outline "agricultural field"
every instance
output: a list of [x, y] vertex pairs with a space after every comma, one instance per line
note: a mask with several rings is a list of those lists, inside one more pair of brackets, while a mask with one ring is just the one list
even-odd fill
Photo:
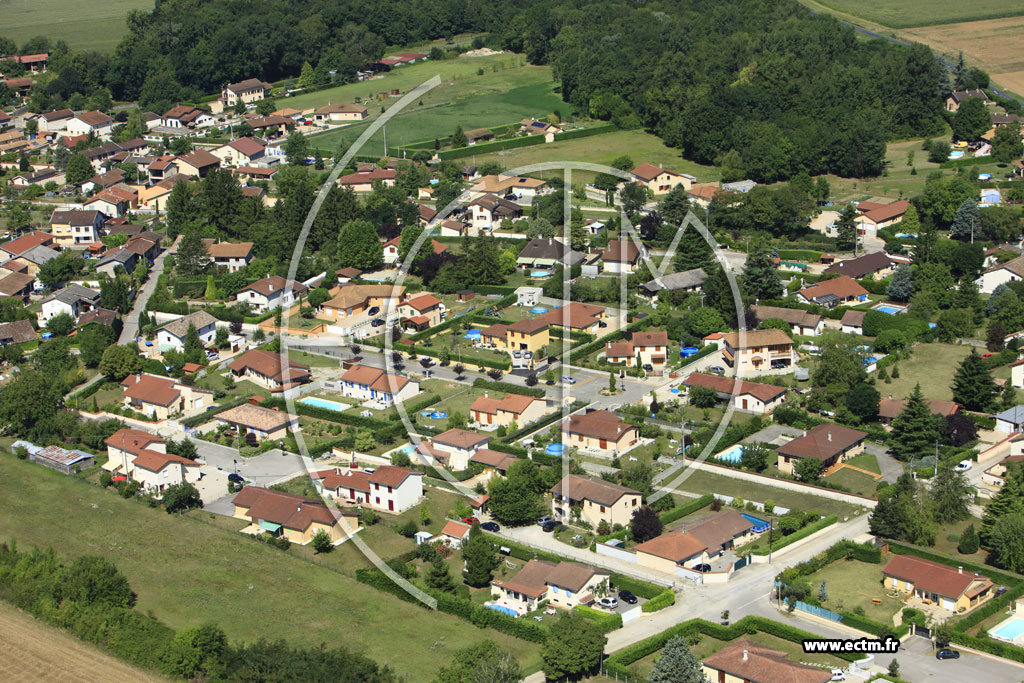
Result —
[[54, 680], [71, 681], [103, 680], [112, 683], [146, 683], [166, 679], [133, 667], [75, 638], [64, 631], [48, 625], [6, 603], [0, 603], [0, 679], [25, 683], [41, 683]]
[[[286, 553], [236, 533], [244, 522], [197, 511], [183, 517], [173, 516], [30, 463], [9, 457], [0, 458], [0, 481], [23, 494], [0, 508], [0, 536], [25, 548], [41, 544], [55, 546], [64, 557], [93, 554], [110, 558], [126, 576], [138, 596], [138, 610], [151, 613], [175, 629], [210, 621], [219, 624], [232, 640], [285, 639], [296, 644], [341, 643], [380, 662], [387, 662], [406, 680], [420, 680], [446, 663], [454, 651], [480, 641], [482, 631], [466, 621], [407, 603], [359, 584], [351, 577], [354, 569], [366, 563], [342, 563], [357, 550], [341, 548], [326, 556], [315, 556], [310, 548], [294, 546]], [[495, 632], [485, 635], [513, 653], [528, 672], [539, 669], [539, 646]], [[411, 547], [409, 542], [382, 526], [381, 531]], [[438, 501], [440, 511], [449, 501]]]
[[127, 32], [126, 17], [129, 11], [138, 9], [150, 11], [154, 8], [152, 0], [56, 0], [0, 0], [0, 36], [12, 39], [20, 45], [32, 37], [42, 35], [53, 41], [64, 40], [72, 50], [94, 50], [102, 52], [112, 52], [116, 45]]
[[[557, 161], [574, 161], [609, 165], [613, 160], [622, 155], [629, 155], [638, 164], [645, 161], [677, 172], [688, 173], [697, 177], [699, 183], [714, 182], [720, 178], [720, 169], [683, 159], [679, 150], [666, 146], [661, 139], [642, 130], [624, 130], [605, 134], [513, 149], [473, 158], [477, 164], [487, 161], [496, 161], [509, 169], [532, 164]], [[595, 173], [588, 171], [573, 171], [573, 183], [592, 182]]]
[[[1020, 95], [1024, 94], [1024, 60], [1021, 56], [1024, 45], [1024, 16], [1010, 16], [1024, 13], [1024, 2], [1005, 3], [1004, 18], [925, 26], [901, 32], [907, 38], [924, 43], [955, 61], [959, 52], [963, 52], [965, 60], [988, 71], [996, 85]], [[973, 3], [963, 5], [972, 14], [978, 14]]]
[[903, 28], [973, 21], [1024, 14], [1024, 3], [1016, 2], [1000, 2], [1000, 0], [978, 0], [968, 3], [958, 2], [954, 0], [913, 0], [897, 3], [882, 3], [869, 0], [815, 0], [815, 4], [820, 5], [846, 15], [863, 18], [886, 27], [895, 28]]

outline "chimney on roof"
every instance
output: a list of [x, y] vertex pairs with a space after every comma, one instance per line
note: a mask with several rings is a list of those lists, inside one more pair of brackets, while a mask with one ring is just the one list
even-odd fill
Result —
[[141, 372], [137, 374], [136, 373], [135, 382], [138, 383], [141, 381], [142, 374]]
[[961, 574], [963, 573], [963, 570], [962, 566], [958, 566], [958, 573]]
[[749, 650], [745, 649], [743, 651], [743, 657], [742, 659], [744, 662], [748, 660], [748, 651]]
[[827, 438], [828, 442], [832, 442], [832, 433], [830, 430], [827, 435]]
[[258, 396], [252, 396], [248, 399], [248, 403], [251, 405], [258, 405], [258, 404], [260, 400]]
[[274, 290], [274, 285], [272, 281], [268, 282], [268, 290], [269, 292], [273, 292]]

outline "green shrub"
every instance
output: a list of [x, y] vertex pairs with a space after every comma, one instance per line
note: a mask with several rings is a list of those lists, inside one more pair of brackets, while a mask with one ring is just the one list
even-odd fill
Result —
[[576, 613], [595, 623], [602, 633], [607, 633], [622, 627], [622, 616], [618, 613], [608, 613], [597, 610], [584, 605], [580, 605], [575, 608]]
[[759, 548], [752, 550], [752, 554], [760, 556], [768, 555], [770, 551], [776, 551], [783, 547], [787, 546], [837, 522], [838, 516], [833, 514], [812, 523], [787, 536], [775, 539], [770, 546]]
[[660, 593], [643, 604], [642, 611], [646, 613], [658, 611], [667, 608], [675, 603], [675, 594], [671, 589], [667, 588]]

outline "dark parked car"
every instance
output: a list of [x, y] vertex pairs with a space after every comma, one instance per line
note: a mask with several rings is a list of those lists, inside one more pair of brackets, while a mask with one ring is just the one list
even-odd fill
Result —
[[560, 523], [554, 520], [546, 522], [541, 527], [544, 532], [550, 533], [560, 526]]
[[631, 592], [627, 590], [623, 590], [618, 593], [618, 598], [624, 602], [631, 604], [635, 604], [638, 602], [638, 598]]
[[367, 312], [368, 315], [375, 315], [380, 312], [380, 308], [377, 306], [372, 306], [374, 307], [369, 308]]
[[940, 660], [951, 659], [960, 659], [960, 654], [958, 651], [947, 648], [943, 648], [936, 651], [936, 658]]
[[384, 325], [385, 321], [381, 318], [377, 318], [372, 321], [371, 325], [374, 327], [378, 327], [382, 325]]
[[703, 573], [710, 572], [711, 568], [710, 564], [704, 563], [702, 564], [698, 564], [693, 567], [693, 570], [699, 572]]
[[236, 483], [243, 484], [245, 482], [244, 478], [236, 473], [231, 473], [227, 475], [229, 481]]
[[500, 531], [500, 527], [498, 523], [494, 522], [484, 522], [480, 524], [481, 529], [492, 532], [496, 532]]

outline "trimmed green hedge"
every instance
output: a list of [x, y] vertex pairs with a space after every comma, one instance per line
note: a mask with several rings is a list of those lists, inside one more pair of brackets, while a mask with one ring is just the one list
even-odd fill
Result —
[[[407, 413], [411, 415], [437, 403], [441, 402], [442, 398], [441, 396], [436, 395], [424, 399], [418, 402], [409, 404], [405, 406]], [[395, 415], [393, 419], [400, 419], [399, 415]]]
[[755, 548], [751, 551], [751, 554], [762, 556], [768, 555], [770, 551], [776, 551], [823, 529], [837, 522], [838, 517], [834, 514], [823, 518], [787, 536], [781, 537], [768, 546]]
[[965, 570], [980, 574], [991, 579], [996, 579], [1001, 583], [1009, 585], [1015, 585], [1024, 581], [1024, 576], [1002, 571], [986, 565], [980, 565], [958, 558], [952, 558], [915, 546], [885, 539], [893, 553], [911, 555], [943, 564], [954, 568], [961, 567]]
[[667, 588], [659, 594], [642, 605], [642, 611], [646, 613], [653, 612], [669, 607], [675, 603], [675, 594], [671, 589]]
[[539, 135], [520, 137], [478, 144], [465, 147], [439, 151], [437, 156], [443, 160], [457, 159], [475, 155], [482, 155], [503, 150], [535, 145], [544, 143], [544, 136]]
[[521, 458], [526, 458], [528, 455], [528, 451], [524, 448], [519, 447], [512, 444], [505, 443], [495, 438], [488, 441], [488, 447], [489, 449], [505, 453]]
[[482, 378], [476, 378], [473, 383], [474, 388], [481, 388], [512, 393], [539, 398], [544, 398], [546, 394], [545, 390], [538, 387], [526, 387], [500, 381], [493, 381]]
[[621, 614], [617, 613], [609, 613], [603, 612], [585, 605], [578, 605], [574, 611], [578, 614], [591, 621], [595, 624], [602, 633], [607, 633], [622, 627], [623, 623]]
[[705, 346], [701, 347], [697, 354], [683, 359], [682, 363], [680, 367], [684, 367], [698, 360], [714, 353], [719, 350], [718, 346], [714, 344], [706, 344]]
[[[551, 424], [561, 419], [562, 415], [562, 410], [556, 410], [555, 412], [539, 420], [521, 427], [514, 432], [506, 435], [503, 440], [508, 443], [512, 443], [523, 436], [530, 433], [541, 430]], [[570, 411], [581, 409], [586, 407], [590, 403], [579, 401], [574, 401], [570, 407]]]
[[555, 141], [560, 141], [597, 135], [614, 132], [620, 129], [615, 124], [604, 124], [561, 132], [554, 135]]
[[801, 260], [815, 262], [820, 262], [822, 251], [806, 249], [778, 249], [778, 255], [781, 260]]
[[[767, 633], [795, 643], [801, 643], [806, 639], [817, 639], [818, 635], [784, 624], [764, 618], [750, 615], [728, 626], [724, 626], [701, 619], [693, 619], [673, 626], [660, 633], [633, 644], [611, 655], [604, 661], [604, 673], [623, 677], [628, 680], [635, 678], [635, 673], [627, 667], [637, 661], [661, 650], [670, 639], [676, 635], [689, 636], [700, 634], [723, 641], [730, 641], [748, 634], [759, 632]], [[862, 653], [835, 653], [836, 657], [852, 662], [862, 658]]]
[[[437, 609], [469, 621], [480, 628], [492, 628], [496, 630], [530, 642], [545, 643], [548, 633], [547, 629], [536, 623], [526, 620], [522, 620], [465, 599], [446, 593], [426, 588], [423, 591], [437, 600]], [[409, 602], [426, 607], [425, 605], [394, 582], [380, 570], [375, 568], [362, 568], [355, 571], [355, 580]]]
[[[695, 512], [709, 505], [713, 502], [714, 498], [713, 494], [706, 494], [698, 498], [693, 500], [683, 505], [671, 509], [664, 512], [659, 515], [659, 519], [663, 526]], [[615, 532], [597, 537], [597, 541], [601, 542], [605, 542], [612, 539], [625, 540], [629, 533], [629, 528], [627, 527]]]
[[486, 532], [482, 532], [496, 545], [509, 548], [511, 556], [521, 560], [528, 561], [534, 559], [543, 560], [556, 563], [567, 561], [573, 561], [568, 558], [549, 552], [532, 548], [502, 537], [494, 536]]
[[611, 585], [615, 587], [619, 590], [627, 590], [640, 597], [650, 600], [658, 596], [664, 589], [664, 587], [618, 573], [612, 573], [610, 576]]

